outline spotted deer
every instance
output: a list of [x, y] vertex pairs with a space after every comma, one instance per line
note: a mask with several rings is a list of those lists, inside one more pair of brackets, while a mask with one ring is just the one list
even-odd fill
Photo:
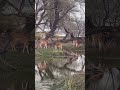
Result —
[[37, 64], [37, 65], [39, 72], [40, 76], [42, 79], [43, 81], [43, 76], [46, 76], [47, 74], [46, 70], [48, 69], [48, 65], [46, 61], [44, 61]]
[[38, 41], [39, 43], [38, 47], [39, 46], [41, 48], [48, 48], [48, 40], [42, 39]]
[[96, 47], [100, 50], [102, 50], [104, 47], [104, 35], [101, 33], [97, 34], [95, 34], [91, 35], [92, 42], [92, 46], [95, 47]]
[[80, 46], [80, 41], [78, 40], [73, 40], [73, 46], [76, 46], [74, 47], [79, 48]]
[[23, 46], [23, 53], [24, 53], [26, 48], [28, 54], [29, 52], [29, 43], [30, 39], [29, 35], [22, 32], [11, 32], [10, 34], [11, 40], [10, 45], [13, 51], [16, 51], [16, 47], [18, 44], [22, 44]]
[[63, 47], [63, 43], [60, 42], [56, 42], [54, 46], [55, 49], [61, 49], [62, 51]]

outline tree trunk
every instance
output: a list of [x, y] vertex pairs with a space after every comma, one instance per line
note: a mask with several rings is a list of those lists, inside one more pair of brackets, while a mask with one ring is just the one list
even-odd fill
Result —
[[36, 16], [32, 15], [32, 17], [26, 17], [26, 24], [24, 30], [25, 28], [25, 32], [29, 32], [28, 33], [34, 30], [35, 30], [35, 21], [34, 17]]
[[60, 19], [59, 14], [58, 8], [59, 2], [58, 0], [54, 0], [54, 9], [55, 9], [54, 13], [55, 17], [53, 23], [50, 22], [50, 27], [51, 31], [46, 35], [45, 39], [49, 39], [50, 37], [54, 35], [54, 33], [57, 28], [58, 23]]

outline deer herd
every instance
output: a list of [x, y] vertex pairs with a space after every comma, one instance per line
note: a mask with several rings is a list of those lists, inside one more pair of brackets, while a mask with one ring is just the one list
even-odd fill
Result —
[[26, 34], [22, 32], [16, 33], [18, 32], [13, 32], [9, 34], [11, 35], [10, 36], [12, 40], [10, 43], [10, 45], [13, 51], [16, 51], [16, 48], [17, 44], [22, 44], [23, 46], [23, 50], [22, 50], [24, 54], [26, 48], [28, 54], [29, 52], [29, 46], [30, 42], [29, 44], [30, 40], [29, 35]]
[[98, 48], [99, 51], [109, 49], [113, 47], [115, 47], [115, 44], [116, 46], [120, 38], [119, 36], [117, 36], [119, 32], [112, 32], [114, 33], [108, 32], [99, 32], [101, 33], [96, 33], [88, 35], [86, 37], [87, 42], [88, 42], [91, 44], [89, 45], [95, 48]]
[[27, 52], [27, 53], [31, 52], [29, 51], [33, 49], [30, 49], [34, 47], [34, 45], [30, 42], [34, 42], [33, 41], [30, 36], [30, 35], [24, 32], [19, 32], [13, 31], [15, 32], [8, 31], [10, 32], [4, 32], [0, 35], [1, 37], [5, 42], [0, 42], [3, 43], [4, 43], [8, 41], [9, 41], [9, 43], [7, 47], [8, 51], [12, 50], [13, 51], [17, 51], [19, 47], [19, 51], [21, 49], [23, 53]]
[[[120, 71], [116, 68], [104, 68], [104, 69], [101, 67], [96, 67], [95, 65], [91, 64], [92, 65], [88, 64], [90, 65], [86, 65], [86, 70], [89, 70], [91, 67], [97, 70], [97, 73], [93, 74], [94, 73], [89, 73], [89, 80], [88, 80], [90, 83], [88, 89], [89, 90], [118, 90], [119, 87], [120, 89]], [[27, 53], [31, 52], [29, 51], [31, 43], [30, 35], [22, 32], [11, 32], [10, 34], [9, 32], [9, 36], [11, 41], [10, 44], [10, 46], [13, 51], [16, 51], [17, 50], [17, 46], [18, 44], [22, 44], [23, 45], [22, 48], [23, 53], [24, 53], [26, 48]], [[100, 33], [98, 34], [94, 34], [87, 37], [88, 40], [92, 42], [91, 43], [93, 47], [97, 47], [100, 51], [101, 50], [107, 46], [105, 45], [107, 45], [111, 44], [111, 40], [113, 40], [109, 38], [112, 38], [107, 34], [109, 33], [103, 34], [104, 33]], [[38, 39], [40, 40], [35, 40], [35, 48], [43, 48], [47, 49], [48, 47], [52, 47], [56, 49], [61, 49], [62, 51], [64, 43], [60, 41], [57, 41], [51, 44], [49, 41], [50, 40], [42, 39]], [[49, 67], [47, 63], [47, 62], [43, 61], [45, 62], [41, 62], [35, 65], [35, 72], [39, 72], [40, 77], [43, 77], [43, 75], [46, 75], [46, 71]], [[79, 40], [73, 40], [72, 42], [73, 46], [76, 46], [74, 47], [79, 48], [81, 43]], [[80, 57], [75, 61], [79, 62], [82, 65], [85, 63], [84, 60], [81, 62], [78, 61], [82, 60], [80, 58]], [[85, 67], [79, 67], [84, 71], [85, 71]], [[73, 67], [69, 65], [68, 67], [73, 68]], [[106, 35], [106, 34], [109, 36], [108, 38]], [[87, 73], [86, 71], [86, 75], [87, 77]], [[77, 62], [72, 62], [75, 63]], [[98, 89], [99, 88], [101, 89]]]
[[[39, 41], [39, 39], [35, 41], [35, 48], [46, 48], [47, 49], [49, 47], [53, 47], [54, 49], [58, 49], [62, 50], [63, 48], [64, 43], [60, 41], [50, 42], [49, 41], [49, 40], [44, 39], [40, 39]], [[74, 47], [75, 46], [77, 48], [81, 47], [80, 46], [80, 41], [78, 40], [73, 40], [72, 42]]]
[[[25, 53], [25, 52], [30, 53], [30, 50], [31, 52], [34, 48], [35, 45], [35, 48], [43, 48], [47, 49], [49, 47], [53, 47], [54, 49], [58, 49], [62, 50], [63, 48], [64, 43], [59, 40], [55, 41], [52, 42], [51, 40], [41, 39], [36, 40], [32, 40], [31, 35], [22, 31], [23, 32], [19, 31], [7, 31], [9, 32], [5, 31], [6, 32], [3, 32], [0, 36], [3, 37], [3, 33], [5, 33], [6, 37], [10, 40], [9, 47], [8, 46], [9, 50], [11, 49], [13, 51], [18, 51], [19, 48], [19, 51], [21, 47], [22, 52]], [[75, 40], [71, 41], [76, 48], [79, 48], [81, 43], [79, 40]]]

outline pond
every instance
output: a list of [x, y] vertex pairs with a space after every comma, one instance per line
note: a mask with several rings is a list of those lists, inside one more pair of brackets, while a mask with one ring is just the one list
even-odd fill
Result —
[[[63, 66], [61, 65], [65, 65], [63, 64], [66, 63], [67, 60], [66, 59], [62, 60], [58, 63], [58, 61], [53, 63], [57, 66], [59, 67], [55, 67], [51, 65], [49, 68], [50, 68], [50, 70], [54, 76], [56, 78], [54, 79], [50, 79], [50, 77], [44, 78], [43, 82], [42, 80], [41, 82], [41, 78], [38, 72], [37, 74], [36, 72], [35, 77], [35, 86], [36, 90], [67, 90], [67, 89], [66, 88], [70, 88], [72, 89], [68, 89], [68, 90], [84, 90], [85, 79], [85, 75], [84, 72], [80, 72], [82, 73], [78, 72], [70, 71], [69, 69], [67, 70], [63, 68], [63, 69], [58, 68]], [[78, 69], [79, 68], [74, 65], [72, 65], [70, 66], [69, 67]], [[81, 88], [83, 89], [80, 89]]]

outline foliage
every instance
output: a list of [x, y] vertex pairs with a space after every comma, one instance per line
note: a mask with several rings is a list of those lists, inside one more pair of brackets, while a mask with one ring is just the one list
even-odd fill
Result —
[[39, 61], [49, 61], [54, 60], [54, 56], [62, 55], [63, 53], [63, 51], [61, 50], [56, 50], [52, 48], [47, 48], [49, 49], [37, 49], [35, 50], [36, 54], [36, 57], [35, 55], [37, 63]]
[[[50, 37], [50, 36], [54, 35], [55, 31], [60, 30], [63, 32], [64, 32], [64, 27], [66, 27], [69, 32], [74, 32], [75, 34], [79, 34], [76, 36], [79, 36], [80, 32], [84, 29], [81, 29], [85, 26], [82, 25], [84, 22], [82, 18], [83, 18], [84, 16], [81, 11], [83, 10], [84, 6], [83, 7], [81, 3], [85, 3], [83, 2], [81, 2], [73, 0], [49, 0], [43, 1], [45, 0], [41, 1], [37, 0], [36, 3], [36, 30], [46, 31], [44, 30], [49, 29], [50, 32], [48, 33], [46, 37]], [[79, 19], [78, 22], [76, 23], [74, 22], [76, 18]], [[78, 25], [82, 26], [78, 28], [78, 27], [77, 23], [79, 22], [80, 22], [82, 23]], [[78, 14], [76, 17], [76, 15], [75, 13], [78, 12], [80, 15], [78, 18]], [[39, 3], [41, 2], [41, 3], [39, 6], [38, 3]], [[82, 17], [81, 19], [80, 16]], [[79, 6], [80, 8], [78, 8]], [[79, 9], [83, 9], [81, 10]], [[65, 33], [67, 33], [66, 31]]]
[[86, 3], [86, 9], [87, 7], [86, 12], [86, 16], [91, 17], [93, 23], [97, 26], [101, 26], [104, 25], [102, 26], [106, 25], [104, 26], [108, 25], [107, 26], [111, 24], [112, 26], [116, 25], [114, 26], [119, 26], [119, 22], [120, 18], [119, 16], [120, 12], [119, 10], [120, 4], [119, 0], [90, 0], [92, 1], [87, 0]]

